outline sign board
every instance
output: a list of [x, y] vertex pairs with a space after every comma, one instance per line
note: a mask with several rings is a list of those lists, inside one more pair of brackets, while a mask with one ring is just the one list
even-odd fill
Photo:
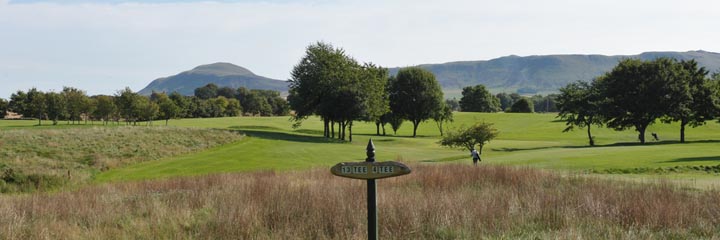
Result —
[[378, 179], [399, 176], [411, 173], [411, 169], [402, 163], [391, 161], [385, 162], [347, 162], [339, 163], [331, 168], [331, 173], [337, 176], [358, 179]]

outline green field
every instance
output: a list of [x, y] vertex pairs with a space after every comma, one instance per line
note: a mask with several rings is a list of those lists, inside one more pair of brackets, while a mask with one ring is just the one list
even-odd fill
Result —
[[[325, 139], [321, 135], [321, 122], [317, 119], [308, 119], [299, 129], [293, 129], [287, 117], [259, 118], [242, 117], [244, 118], [188, 119], [170, 121], [170, 125], [189, 127], [218, 128], [240, 130], [249, 136], [242, 140], [198, 153], [138, 164], [106, 172], [97, 176], [97, 181], [129, 180], [240, 171], [304, 169], [314, 167], [328, 167], [341, 161], [362, 161], [365, 156], [365, 147], [369, 138], [373, 139], [377, 149], [378, 159], [428, 163], [451, 162], [471, 163], [467, 152], [438, 146], [439, 132], [433, 121], [425, 122], [419, 128], [419, 138], [410, 138], [412, 126], [406, 122], [395, 137], [388, 125], [388, 136], [375, 136], [375, 125], [367, 123], [357, 123], [354, 128], [354, 142], [348, 143]], [[478, 121], [492, 122], [500, 131], [500, 136], [487, 145], [483, 154], [484, 164], [526, 165], [553, 170], [627, 172], [637, 173], [623, 176], [631, 178], [664, 177], [697, 180], [709, 185], [720, 179], [719, 174], [703, 171], [685, 171], [679, 174], [667, 173], [648, 173], [646, 169], [669, 168], [680, 166], [717, 166], [720, 162], [720, 125], [716, 122], [709, 123], [705, 126], [688, 129], [686, 133], [688, 143], [679, 144], [679, 127], [675, 124], [653, 124], [647, 131], [658, 133], [661, 141], [641, 145], [636, 142], [637, 134], [631, 130], [619, 132], [603, 128], [593, 130], [598, 146], [588, 148], [584, 129], [562, 134], [564, 122], [558, 121], [553, 114], [464, 113], [455, 113], [455, 121], [449, 127], [471, 124]]]
[[[170, 126], [239, 130], [248, 136], [241, 140], [196, 153], [163, 158], [156, 160], [113, 169], [94, 176], [97, 182], [148, 179], [227, 172], [269, 170], [299, 170], [317, 167], [328, 167], [338, 162], [364, 160], [367, 140], [372, 138], [376, 146], [379, 160], [394, 160], [432, 164], [444, 162], [470, 163], [468, 152], [438, 146], [439, 132], [434, 122], [429, 121], [420, 125], [417, 138], [411, 138], [412, 125], [406, 122], [395, 136], [387, 125], [388, 136], [376, 136], [374, 123], [356, 123], [353, 131], [355, 140], [351, 143], [322, 138], [320, 131], [323, 127], [317, 117], [306, 120], [300, 128], [293, 129], [288, 117], [236, 117], [227, 118], [170, 120]], [[656, 177], [677, 179], [705, 184], [720, 183], [720, 177], [715, 171], [695, 170], [683, 166], [718, 166], [720, 162], [720, 124], [713, 122], [701, 127], [688, 129], [686, 133], [688, 143], [678, 143], [679, 131], [677, 124], [655, 124], [650, 126], [647, 133], [657, 132], [662, 141], [639, 145], [633, 130], [619, 132], [604, 128], [594, 128], [593, 133], [599, 146], [588, 147], [584, 129], [563, 133], [564, 123], [556, 119], [554, 114], [466, 113], [455, 113], [455, 122], [448, 124], [450, 128], [482, 121], [494, 123], [500, 132], [499, 137], [485, 146], [482, 164], [496, 164], [525, 165], [539, 168], [580, 172], [615, 173], [602, 175], [632, 179], [644, 179]], [[0, 121], [0, 129], [19, 129], [82, 128], [86, 125], [34, 126], [37, 121]], [[656, 171], [657, 168], [667, 169], [681, 167], [681, 172]], [[162, 126], [165, 122], [157, 121], [154, 126]]]

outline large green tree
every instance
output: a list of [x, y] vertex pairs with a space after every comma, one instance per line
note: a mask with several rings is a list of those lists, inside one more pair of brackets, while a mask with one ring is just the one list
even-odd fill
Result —
[[444, 135], [443, 126], [445, 122], [454, 122], [452, 109], [448, 104], [444, 103], [443, 103], [440, 111], [435, 112], [432, 117], [432, 118], [435, 122], [437, 126], [441, 136], [443, 136]]
[[131, 123], [136, 124], [140, 116], [139, 116], [141, 100], [144, 97], [134, 92], [128, 87], [117, 92], [114, 98], [115, 104], [118, 108], [121, 117], [125, 119], [127, 125]]
[[399, 70], [394, 81], [392, 81], [389, 92], [390, 106], [392, 113], [413, 123], [413, 137], [417, 137], [417, 129], [420, 123], [431, 118], [437, 112], [441, 110], [443, 99], [442, 89], [432, 73], [427, 70], [417, 67], [404, 68]]
[[218, 86], [212, 83], [211, 83], [199, 88], [194, 89], [194, 95], [199, 98], [205, 100], [217, 97], [218, 95]]
[[560, 89], [560, 93], [556, 99], [559, 112], [558, 117], [565, 121], [567, 126], [562, 132], [573, 131], [574, 127], [587, 128], [587, 134], [590, 146], [595, 146], [594, 138], [591, 133], [591, 125], [601, 126], [603, 122], [601, 116], [601, 105], [602, 97], [597, 87], [593, 84], [587, 82], [580, 81], [569, 84]]
[[[372, 64], [361, 65], [354, 59], [346, 55], [343, 50], [326, 43], [319, 42], [308, 47], [305, 55], [293, 69], [291, 76], [288, 100], [291, 107], [295, 112], [293, 118], [296, 122], [296, 126], [308, 117], [315, 114], [320, 116], [324, 123], [324, 137], [335, 137], [335, 124], [338, 124], [338, 138], [345, 140], [347, 138], [352, 142], [352, 123], [357, 120], [372, 121], [383, 115], [387, 108], [383, 104], [383, 99], [387, 70]], [[345, 132], [349, 128], [349, 135]]]
[[[633, 127], [638, 133], [638, 138], [641, 143], [645, 143], [645, 134], [647, 127], [661, 117], [665, 116], [676, 101], [685, 101], [685, 95], [677, 93], [684, 91], [689, 91], [683, 81], [678, 66], [673, 60], [665, 58], [660, 58], [650, 61], [644, 61], [636, 59], [624, 59], [613, 69], [598, 80], [599, 87], [606, 100], [603, 105], [603, 114], [607, 126], [616, 130], [624, 130]], [[686, 89], [679, 91], [676, 89]]]
[[715, 93], [711, 86], [711, 80], [707, 78], [709, 72], [703, 67], [699, 67], [695, 60], [676, 62], [680, 67], [671, 68], [672, 70], [681, 72], [675, 74], [682, 83], [670, 85], [673, 93], [673, 101], [666, 115], [663, 119], [663, 122], [669, 122], [678, 121], [680, 124], [680, 142], [685, 143], [685, 132], [686, 126], [695, 127], [704, 125], [707, 120], [715, 119], [718, 115], [719, 104]]
[[464, 87], [462, 91], [462, 97], [459, 102], [461, 111], [466, 112], [495, 112], [500, 111], [500, 101], [497, 97], [493, 95], [486, 89], [484, 85], [478, 85], [472, 86]]

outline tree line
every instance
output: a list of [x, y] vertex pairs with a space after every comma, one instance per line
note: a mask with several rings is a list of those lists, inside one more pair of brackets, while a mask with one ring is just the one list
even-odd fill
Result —
[[129, 87], [119, 91], [114, 95], [102, 95], [88, 96], [85, 91], [71, 87], [65, 87], [59, 92], [52, 91], [44, 92], [31, 87], [27, 92], [20, 90], [12, 94], [9, 101], [0, 98], [0, 117], [5, 117], [6, 111], [22, 114], [24, 118], [38, 119], [38, 125], [42, 125], [42, 120], [51, 121], [54, 126], [60, 121], [66, 121], [70, 124], [91, 121], [102, 121], [104, 125], [113, 122], [118, 123], [122, 120], [127, 124], [135, 125], [144, 121], [151, 125], [153, 120], [166, 120], [166, 126], [169, 119], [183, 118], [228, 117], [244, 114], [265, 116], [278, 115], [287, 115], [290, 107], [277, 91], [258, 90], [219, 88], [215, 84], [210, 84], [195, 90], [195, 96], [185, 96], [175, 92], [170, 94], [154, 92], [149, 96], [144, 96], [134, 92]]
[[308, 116], [318, 115], [324, 124], [323, 135], [328, 138], [336, 138], [352, 141], [352, 128], [354, 120], [376, 123], [376, 134], [385, 135], [385, 127], [388, 123], [396, 133], [404, 120], [413, 122], [413, 137], [417, 136], [417, 128], [424, 120], [435, 119], [442, 127], [442, 122], [450, 121], [452, 113], [443, 100], [442, 90], [434, 75], [426, 70], [414, 67], [401, 69], [396, 75], [391, 77], [387, 69], [370, 63], [360, 63], [346, 54], [344, 50], [322, 42], [318, 42], [307, 47], [305, 55], [293, 69], [291, 73], [288, 101], [294, 113], [292, 117], [297, 128]]
[[556, 102], [557, 94], [550, 94], [545, 96], [541, 95], [536, 95], [529, 97], [522, 96], [517, 93], [499, 93], [495, 95], [491, 94], [484, 85], [479, 84], [475, 86], [467, 86], [462, 89], [462, 98], [458, 101], [455, 99], [447, 100], [448, 106], [453, 106], [453, 110], [467, 112], [498, 112], [502, 111], [507, 112], [527, 113], [538, 112], [557, 112]]
[[686, 61], [667, 58], [659, 58], [651, 61], [644, 61], [636, 59], [624, 59], [609, 72], [589, 82], [575, 82], [561, 88], [557, 101], [560, 118], [566, 122], [567, 128], [563, 131], [570, 131], [575, 127], [586, 128], [589, 145], [595, 145], [591, 131], [591, 126], [604, 126], [617, 130], [634, 129], [638, 134], [638, 140], [642, 143], [646, 142], [645, 133], [648, 126], [659, 120], [665, 123], [680, 122], [680, 142], [685, 142], [685, 130], [687, 126], [696, 127], [720, 117], [720, 74], [716, 73], [709, 77], [709, 71], [693, 60]]

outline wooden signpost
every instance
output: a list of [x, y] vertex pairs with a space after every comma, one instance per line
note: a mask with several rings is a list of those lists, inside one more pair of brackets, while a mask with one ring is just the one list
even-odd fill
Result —
[[358, 179], [367, 179], [367, 185], [368, 231], [368, 239], [374, 240], [378, 239], [377, 216], [376, 189], [375, 179], [394, 177], [411, 173], [411, 169], [402, 163], [392, 161], [384, 162], [375, 162], [375, 146], [370, 138], [367, 147], [367, 157], [365, 162], [347, 162], [339, 163], [331, 168], [331, 173], [337, 176]]

